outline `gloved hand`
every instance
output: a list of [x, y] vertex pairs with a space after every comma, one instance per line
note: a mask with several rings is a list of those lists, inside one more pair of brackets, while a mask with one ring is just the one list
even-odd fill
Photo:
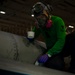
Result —
[[45, 63], [48, 59], [49, 58], [48, 54], [45, 54], [41, 56], [38, 60], [39, 63]]

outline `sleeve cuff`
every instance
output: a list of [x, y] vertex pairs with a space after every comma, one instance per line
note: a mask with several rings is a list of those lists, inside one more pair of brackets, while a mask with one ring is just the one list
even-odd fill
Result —
[[48, 57], [52, 57], [50, 56], [52, 55], [48, 54], [47, 53]]

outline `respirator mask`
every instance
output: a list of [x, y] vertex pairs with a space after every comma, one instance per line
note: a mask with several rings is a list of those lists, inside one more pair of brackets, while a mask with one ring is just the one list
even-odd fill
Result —
[[[32, 17], [34, 17], [36, 20], [38, 25], [38, 27], [46, 27], [46, 24], [47, 24], [47, 27], [50, 27], [48, 23], [50, 23], [50, 22], [48, 22], [48, 19], [49, 19], [49, 12], [47, 12], [48, 10], [47, 6], [44, 5], [43, 3], [39, 2], [36, 3], [33, 7], [33, 9], [32, 9]], [[47, 23], [48, 22], [48, 23]]]

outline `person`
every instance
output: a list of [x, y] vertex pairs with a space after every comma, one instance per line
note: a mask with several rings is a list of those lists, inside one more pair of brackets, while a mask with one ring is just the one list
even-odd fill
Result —
[[71, 56], [70, 67], [68, 68], [68, 72], [70, 72], [75, 73], [75, 30], [70, 28], [69, 29], [69, 30], [66, 36], [66, 39], [65, 44], [62, 51], [63, 55], [64, 58], [70, 56]]
[[48, 68], [50, 68], [62, 70], [64, 65], [63, 58], [61, 52], [65, 42], [66, 32], [65, 24], [63, 20], [61, 20], [63, 19], [57, 16], [51, 15], [52, 7], [52, 6], [47, 5], [41, 2], [37, 2], [33, 7], [32, 12], [35, 19], [35, 25], [33, 29], [34, 33], [35, 31], [35, 35], [34, 39], [36, 39], [41, 33], [43, 37], [46, 44], [47, 49], [43, 52], [43, 54], [36, 60], [40, 63], [43, 63], [43, 67], [44, 66]]

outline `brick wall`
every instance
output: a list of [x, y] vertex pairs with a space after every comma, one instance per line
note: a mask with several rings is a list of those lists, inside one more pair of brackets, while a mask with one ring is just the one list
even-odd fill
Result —
[[[18, 24], [20, 25], [14, 24], [2, 24], [1, 22], [0, 26], [0, 30], [3, 31], [8, 32], [19, 35], [26, 36], [27, 29], [28, 30], [30, 30], [31, 25], [33, 28], [34, 24], [32, 23], [28, 23], [28, 22], [25, 24]], [[37, 39], [41, 41], [43, 41], [43, 39], [41, 35], [37, 38]]]

